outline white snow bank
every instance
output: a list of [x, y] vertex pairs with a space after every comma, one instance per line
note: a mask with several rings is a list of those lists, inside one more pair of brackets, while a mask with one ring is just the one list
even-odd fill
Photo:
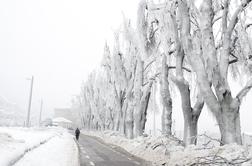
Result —
[[[130, 153], [153, 163], [153, 165], [161, 165], [178, 166], [209, 165], [235, 165], [239, 165], [239, 163], [243, 163], [243, 166], [247, 166], [252, 165], [252, 150], [250, 146], [241, 146], [234, 144], [222, 146], [216, 146], [216, 142], [212, 140], [207, 141], [205, 144], [198, 145], [196, 146], [192, 145], [186, 148], [183, 146], [181, 141], [174, 137], [167, 138], [163, 136], [155, 137], [140, 137], [130, 140], [125, 138], [118, 133], [113, 131], [96, 132], [88, 131], [82, 131], [83, 134], [94, 136], [98, 137], [102, 139], [107, 143], [116, 145], [120, 146]], [[244, 163], [242, 162], [247, 161]]]
[[59, 130], [53, 129], [45, 129], [25, 128], [18, 128], [0, 127], [0, 165], [3, 166], [7, 166], [11, 165], [17, 161], [20, 158], [28, 151], [44, 143], [51, 138], [56, 135], [58, 135], [62, 132], [58, 129]]
[[43, 145], [30, 152], [26, 153], [26, 154], [21, 160], [17, 162], [14, 166], [79, 166], [78, 148], [75, 142], [74, 141], [73, 136], [66, 132], [61, 135], [59, 135], [55, 137]]

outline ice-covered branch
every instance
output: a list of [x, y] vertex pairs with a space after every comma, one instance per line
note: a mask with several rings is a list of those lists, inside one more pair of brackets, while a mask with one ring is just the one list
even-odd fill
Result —
[[236, 97], [241, 103], [242, 98], [246, 96], [246, 95], [250, 90], [252, 87], [252, 77], [247, 83], [245, 86], [246, 87], [243, 87], [237, 95]]
[[233, 15], [231, 19], [228, 27], [227, 30], [228, 35], [232, 35], [231, 34], [235, 26], [238, 21], [238, 16], [243, 9], [252, 1], [250, 0], [245, 0], [243, 1], [242, 1], [240, 5], [236, 10]]

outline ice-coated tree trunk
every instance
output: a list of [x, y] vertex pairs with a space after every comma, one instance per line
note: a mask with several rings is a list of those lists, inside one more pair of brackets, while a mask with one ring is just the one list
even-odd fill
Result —
[[117, 108], [115, 111], [115, 120], [114, 129], [115, 131], [119, 131], [120, 127], [120, 121], [121, 113], [121, 109], [118, 105], [116, 108]]
[[125, 134], [127, 138], [132, 139], [134, 137], [133, 132], [134, 119], [133, 116], [134, 106], [133, 95], [134, 79], [133, 77], [132, 77], [129, 83], [129, 85], [126, 92], [126, 98], [124, 103], [126, 103], [123, 105], [123, 109], [125, 113]]
[[112, 130], [114, 129], [114, 119], [112, 113], [113, 112], [112, 108], [107, 108], [109, 109], [109, 113], [110, 121], [109, 129]]
[[146, 120], [147, 110], [149, 102], [150, 95], [151, 93], [151, 89], [153, 82], [152, 80], [149, 80], [148, 84], [143, 87], [143, 71], [144, 73], [143, 66], [143, 61], [142, 61], [140, 56], [138, 56], [137, 59], [137, 63], [135, 79], [134, 94], [135, 105], [134, 114], [134, 137], [136, 137], [141, 136], [144, 132]]
[[147, 87], [143, 93], [143, 97], [142, 95], [140, 106], [142, 107], [140, 107], [141, 117], [141, 124], [140, 122], [141, 127], [140, 131], [141, 135], [143, 134], [145, 130], [145, 126], [147, 119], [147, 111], [150, 97], [151, 93], [151, 90], [153, 83], [154, 82], [150, 81]]
[[119, 131], [120, 129], [120, 124], [122, 113], [122, 109], [121, 105], [120, 94], [117, 93], [117, 91], [116, 86], [114, 81], [113, 86], [113, 88], [115, 96], [115, 120], [114, 129], [115, 131]]
[[137, 137], [143, 135], [145, 129], [145, 125], [147, 118], [146, 119], [147, 113], [147, 111], [150, 97], [151, 93], [151, 88], [153, 83], [154, 82], [150, 81], [145, 89], [144, 88], [143, 94], [138, 105], [136, 107], [134, 114], [134, 136]]
[[125, 133], [126, 131], [126, 137], [130, 139], [132, 139], [134, 135], [133, 134], [133, 112], [134, 110], [133, 105], [132, 107], [130, 103], [127, 109], [126, 118], [125, 124], [126, 122], [126, 128]]
[[236, 110], [230, 111], [230, 110], [228, 111], [224, 111], [221, 117], [222, 117], [222, 120], [223, 124], [219, 124], [219, 126], [221, 133], [221, 141], [222, 145], [233, 143], [242, 144], [241, 134], [240, 125], [240, 116], [238, 111], [238, 114]]
[[174, 80], [179, 90], [181, 97], [181, 101], [183, 114], [184, 120], [184, 135], [183, 139], [185, 146], [187, 146], [191, 144], [196, 144], [197, 142], [197, 129], [198, 119], [199, 117], [204, 104], [204, 102], [200, 99], [202, 98], [198, 98], [193, 109], [191, 106], [190, 91], [188, 83], [184, 80]]
[[125, 120], [126, 116], [126, 111], [127, 110], [123, 109], [122, 110], [120, 121], [120, 133], [124, 135], [125, 133], [125, 124], [126, 126], [125, 122], [126, 118]]
[[141, 109], [141, 100], [142, 94], [143, 76], [143, 63], [140, 56], [138, 56], [137, 59], [137, 64], [135, 76], [134, 96], [135, 103], [134, 114], [134, 137], [136, 137], [142, 135], [141, 128], [141, 118], [142, 114]]
[[162, 63], [161, 75], [161, 79], [160, 83], [161, 83], [160, 89], [160, 93], [161, 95], [163, 108], [162, 115], [162, 134], [165, 135], [170, 136], [172, 133], [171, 129], [172, 127], [172, 100], [170, 94], [168, 78], [168, 71], [167, 58], [165, 54], [163, 54]]
[[87, 126], [86, 126], [89, 131], [91, 128], [91, 115], [88, 115], [87, 118]]
[[239, 110], [240, 104], [237, 100], [238, 99], [233, 99], [232, 97], [227, 94], [223, 101], [220, 105], [220, 110], [218, 115], [216, 118], [219, 125], [219, 127], [221, 134], [221, 143], [222, 145], [232, 143], [242, 144], [241, 134], [240, 119], [240, 114]]

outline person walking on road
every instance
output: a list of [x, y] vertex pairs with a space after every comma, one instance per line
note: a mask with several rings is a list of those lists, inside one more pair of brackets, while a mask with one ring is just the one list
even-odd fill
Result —
[[79, 139], [80, 131], [78, 128], [75, 130], [75, 135], [77, 141]]

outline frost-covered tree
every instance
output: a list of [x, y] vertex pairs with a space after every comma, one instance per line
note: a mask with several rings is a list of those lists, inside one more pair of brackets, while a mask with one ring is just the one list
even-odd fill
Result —
[[[232, 96], [229, 81], [230, 71], [234, 76], [238, 73], [242, 75], [250, 75], [250, 66], [249, 60], [251, 59], [251, 42], [246, 29], [249, 25], [247, 22], [252, 20], [246, 19], [246, 13], [249, 9], [248, 8], [250, 0], [243, 0], [234, 5], [233, 1], [226, 0], [222, 3], [218, 1], [208, 0], [202, 1], [199, 8], [195, 7], [195, 1], [179, 0], [177, 1], [168, 1], [153, 8], [153, 10], [158, 10], [163, 15], [169, 14], [171, 18], [169, 22], [174, 26], [170, 29], [173, 33], [169, 35], [175, 47], [176, 69], [175, 75], [172, 80], [177, 86], [181, 94], [182, 108], [184, 114], [185, 124], [184, 135], [184, 140], [187, 145], [188, 140], [185, 137], [189, 137], [189, 144], [195, 140], [192, 139], [197, 133], [197, 120], [203, 106], [203, 101], [207, 104], [208, 108], [213, 112], [219, 125], [221, 136], [221, 140], [223, 144], [231, 143], [235, 142], [241, 144], [240, 117], [239, 110], [242, 98], [246, 95], [252, 86], [252, 81], [249, 79], [247, 83], [235, 97]], [[189, 85], [183, 74], [183, 70], [186, 63], [190, 64], [191, 68], [197, 74], [196, 83], [198, 87], [199, 94], [197, 96], [197, 100], [194, 107], [191, 106], [190, 92]]]
[[[163, 102], [163, 106], [169, 109], [168, 116], [172, 111], [172, 107], [170, 94], [168, 86], [169, 85], [167, 80], [169, 75], [170, 80], [177, 86], [180, 94], [181, 100], [182, 105], [181, 106], [183, 112], [184, 120], [184, 138], [183, 138], [185, 145], [192, 144], [196, 144], [197, 139], [197, 127], [198, 119], [204, 104], [203, 100], [200, 96], [194, 97], [194, 94], [191, 94], [192, 81], [187, 81], [186, 76], [191, 75], [191, 79], [193, 74], [189, 68], [184, 66], [188, 66], [185, 58], [184, 52], [181, 46], [181, 38], [178, 32], [178, 27], [176, 19], [176, 11], [174, 3], [170, 1], [164, 4], [166, 5], [154, 4], [149, 4], [149, 13], [156, 17], [159, 23], [159, 37], [162, 42], [162, 48], [164, 52], [162, 64], [162, 75], [161, 79], [167, 84], [165, 88], [161, 83], [161, 89], [162, 101], [166, 100], [166, 103]], [[166, 117], [167, 121], [171, 123], [172, 121], [171, 117]], [[166, 57], [169, 56], [169, 65], [168, 67]], [[193, 106], [192, 99], [197, 98]], [[167, 99], [163, 98], [166, 97]]]
[[[240, 49], [238, 46], [239, 42], [245, 44], [240, 35], [235, 34], [235, 29], [239, 27], [242, 19], [242, 11], [245, 11], [251, 0], [242, 0], [238, 6], [232, 12], [230, 0], [225, 0], [218, 8], [213, 3], [217, 3], [217, 1], [207, 0], [203, 1], [199, 9], [196, 8], [194, 3], [190, 3], [184, 0], [181, 0], [177, 2], [178, 8], [177, 12], [179, 23], [179, 34], [181, 37], [181, 44], [186, 57], [190, 63], [197, 76], [197, 81], [200, 91], [200, 93], [208, 107], [215, 116], [219, 126], [222, 144], [235, 143], [241, 144], [240, 115], [240, 107], [242, 99], [252, 87], [252, 82], [250, 79], [237, 95], [233, 96], [229, 83], [228, 77], [229, 75], [229, 68], [233, 65], [239, 65], [242, 63], [237, 63], [242, 56], [244, 59], [249, 60], [249, 54], [243, 54], [245, 50]], [[219, 26], [214, 26], [217, 21], [220, 21]], [[218, 15], [219, 11], [223, 14]]]
[[[230, 81], [232, 76], [237, 79], [251, 77], [251, 62], [252, 52], [251, 39], [248, 34], [251, 23], [247, 16], [251, 0], [243, 0], [235, 2], [228, 0], [219, 1], [215, 0], [205, 0], [200, 2], [200, 7], [195, 6], [196, 1], [182, 0], [173, 0], [158, 4], [143, 0], [139, 2], [136, 30], [131, 26], [130, 21], [124, 17], [123, 28], [115, 32], [114, 48], [111, 54], [108, 44], [105, 45], [102, 63], [103, 68], [96, 73], [91, 73], [82, 90], [83, 114], [82, 112], [83, 122], [88, 128], [103, 129], [113, 129], [120, 132], [130, 138], [142, 135], [145, 130], [146, 117], [150, 100], [155, 100], [151, 94], [153, 85], [159, 76], [160, 82], [160, 92], [163, 108], [162, 123], [163, 133], [171, 136], [172, 112], [172, 103], [170, 90], [171, 82], [176, 85], [180, 93], [181, 105], [184, 117], [184, 139], [185, 145], [196, 144], [198, 119], [205, 102], [218, 121], [222, 144], [235, 143], [241, 144], [240, 117], [239, 110], [242, 99], [252, 87], [252, 82], [250, 78], [237, 95], [231, 94]], [[191, 87], [197, 87], [194, 94]]]
[[196, 144], [198, 119], [201, 113], [202, 107], [203, 109], [204, 102], [201, 96], [198, 95], [195, 103], [193, 107], [192, 105], [191, 96], [191, 91], [189, 85], [189, 83], [185, 78], [183, 70], [188, 70], [182, 66], [185, 64], [184, 57], [184, 51], [181, 44], [181, 35], [179, 38], [178, 29], [178, 28], [176, 20], [176, 15], [171, 11], [170, 16], [171, 18], [171, 22], [173, 26], [175, 49], [176, 49], [175, 53], [176, 63], [176, 73], [174, 77], [172, 77], [173, 82], [175, 83], [179, 90], [181, 97], [182, 109], [184, 117], [184, 136], [183, 138], [185, 145], [192, 144]]
[[[130, 35], [128, 31], [130, 30], [128, 26], [129, 25], [125, 25], [123, 32], [125, 33], [124, 35], [120, 33], [115, 33], [114, 47], [114, 51], [111, 56], [108, 52], [104, 55], [103, 62], [103, 66], [107, 73], [108, 84], [110, 84], [112, 88], [113, 93], [113, 97], [116, 107], [114, 111], [115, 113], [114, 118], [115, 126], [115, 130], [119, 131], [123, 134], [126, 134], [129, 138], [133, 138], [133, 117], [132, 106], [130, 107], [133, 101], [132, 98], [132, 92], [134, 84], [134, 78], [136, 65], [135, 58], [135, 49], [133, 44], [131, 40], [128, 40], [123, 43], [120, 37], [126, 38]], [[123, 44], [125, 44], [125, 48], [124, 49]]]

